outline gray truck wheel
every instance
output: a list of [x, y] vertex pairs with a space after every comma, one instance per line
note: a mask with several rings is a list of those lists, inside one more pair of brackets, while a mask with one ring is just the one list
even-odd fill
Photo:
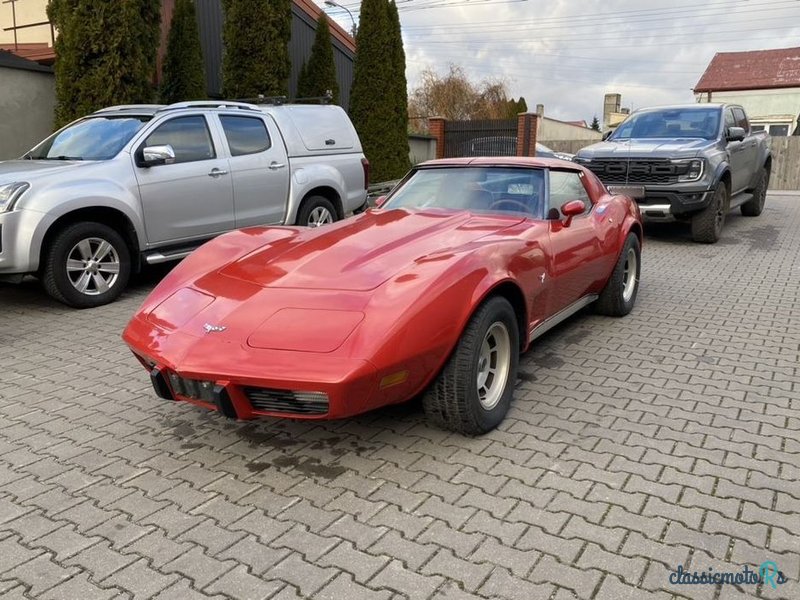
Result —
[[596, 311], [600, 314], [619, 317], [629, 314], [635, 303], [639, 285], [641, 258], [640, 245], [639, 240], [635, 233], [629, 233], [613, 271], [595, 306]]
[[310, 196], [303, 201], [296, 220], [296, 224], [301, 226], [316, 227], [332, 223], [338, 220], [338, 214], [332, 202], [326, 198], [321, 196]]
[[729, 205], [727, 187], [724, 182], [719, 182], [715, 190], [711, 201], [707, 207], [692, 217], [691, 224], [691, 229], [693, 241], [700, 243], [716, 243], [720, 237]]
[[84, 222], [67, 226], [56, 234], [45, 253], [41, 276], [45, 290], [53, 298], [74, 308], [91, 308], [112, 302], [120, 295], [127, 285], [131, 273], [130, 252], [122, 236], [113, 229], [100, 223]]
[[753, 191], [753, 198], [747, 202], [740, 206], [741, 215], [754, 217], [758, 216], [762, 213], [765, 203], [769, 180], [770, 173], [765, 167], [760, 172], [758, 181]]
[[510, 406], [516, 381], [519, 358], [519, 336], [516, 315], [510, 303], [503, 297], [493, 297], [480, 306], [468, 323], [453, 353], [436, 379], [423, 396], [423, 405], [426, 415], [431, 422], [441, 428], [470, 435], [478, 435], [494, 429], [504, 418]]

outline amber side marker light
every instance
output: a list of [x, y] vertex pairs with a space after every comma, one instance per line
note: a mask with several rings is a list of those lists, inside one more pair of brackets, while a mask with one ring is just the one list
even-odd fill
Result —
[[409, 372], [407, 370], [403, 370], [386, 376], [381, 379], [380, 384], [380, 389], [384, 389], [390, 387], [403, 383], [408, 379]]

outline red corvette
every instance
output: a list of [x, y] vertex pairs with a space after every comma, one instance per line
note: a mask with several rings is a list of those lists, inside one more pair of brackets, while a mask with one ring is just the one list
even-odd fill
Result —
[[423, 392], [424, 411], [439, 426], [473, 435], [487, 431], [501, 422], [512, 400], [519, 357], [536, 337], [592, 302], [600, 313], [621, 317], [631, 311], [638, 291], [642, 227], [637, 205], [628, 197], [611, 195], [591, 172], [573, 163], [547, 159], [475, 158], [428, 162], [415, 168], [378, 208], [323, 228], [265, 227], [234, 231], [207, 243], [183, 261], [156, 287], [126, 328], [123, 338], [149, 372], [157, 394], [166, 399], [187, 401], [237, 419], [271, 416], [317, 419], [340, 418], [405, 401]]

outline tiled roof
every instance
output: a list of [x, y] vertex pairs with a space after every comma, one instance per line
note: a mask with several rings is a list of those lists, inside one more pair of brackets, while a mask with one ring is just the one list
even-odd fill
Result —
[[[329, 18], [328, 20], [330, 28], [331, 36], [345, 46], [346, 49], [354, 53], [356, 50], [355, 41], [352, 36], [333, 20]], [[317, 20], [323, 11], [320, 7], [311, 0], [293, 0], [294, 4], [299, 8], [305, 12], [315, 20]]]
[[727, 91], [793, 87], [800, 87], [800, 47], [779, 49], [742, 52], [717, 53], [694, 88], [694, 92]]

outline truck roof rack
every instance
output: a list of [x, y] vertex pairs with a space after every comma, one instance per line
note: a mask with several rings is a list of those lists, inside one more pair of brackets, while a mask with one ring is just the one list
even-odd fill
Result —
[[155, 104], [129, 104], [127, 105], [117, 105], [103, 108], [96, 111], [92, 114], [122, 111], [145, 110], [161, 110], [165, 105]]
[[158, 112], [183, 109], [196, 108], [207, 108], [211, 109], [216, 108], [225, 109], [229, 109], [233, 108], [243, 110], [259, 110], [257, 106], [251, 103], [222, 100], [218, 101], [208, 100], [192, 101], [174, 103], [160, 108]]
[[257, 97], [238, 100], [239, 102], [250, 103], [256, 105], [274, 105], [278, 106], [286, 104], [290, 101], [287, 96], [270, 96], [258, 95]]

